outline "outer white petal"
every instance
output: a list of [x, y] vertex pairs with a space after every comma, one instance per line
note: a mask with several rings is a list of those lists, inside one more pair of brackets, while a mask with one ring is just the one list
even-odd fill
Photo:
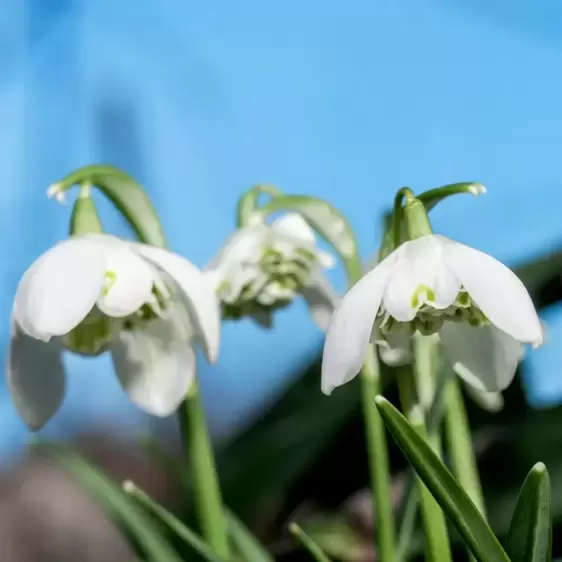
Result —
[[324, 346], [322, 365], [322, 391], [326, 394], [330, 394], [334, 388], [343, 384], [355, 377], [362, 367], [374, 322], [378, 310], [394, 264], [397, 258], [397, 253], [393, 252], [374, 269], [359, 281], [342, 299], [333, 315]]
[[241, 264], [253, 264], [258, 262], [261, 257], [261, 250], [264, 238], [268, 230], [267, 226], [261, 224], [253, 226], [247, 227], [237, 230], [232, 234], [218, 254], [214, 257], [204, 270], [217, 270], [227, 274], [231, 267], [235, 266], [237, 267]]
[[[384, 305], [388, 312], [397, 320], [403, 322], [412, 321], [420, 307], [426, 302], [435, 308], [442, 309], [446, 308], [453, 303], [460, 289], [461, 283], [447, 269], [444, 265], [442, 257], [442, 243], [440, 239], [432, 235], [406, 242], [398, 249], [399, 255], [393, 269], [391, 278], [384, 295]], [[414, 303], [413, 298], [416, 291], [421, 285], [433, 290], [435, 301], [428, 301], [425, 293], [418, 294], [418, 302]]]
[[478, 406], [487, 411], [492, 413], [496, 413], [502, 410], [504, 405], [504, 399], [501, 392], [488, 392], [476, 389], [476, 388], [469, 384], [465, 384], [465, 386], [467, 393]]
[[477, 327], [473, 327], [463, 322], [446, 322], [440, 332], [440, 336], [445, 353], [455, 372], [469, 384], [482, 391], [492, 392], [504, 390], [512, 381], [518, 364], [524, 354], [524, 345], [496, 327], [489, 324]]
[[195, 376], [195, 353], [186, 338], [181, 325], [176, 317], [153, 319], [142, 328], [132, 331], [122, 331], [117, 339], [111, 344], [110, 349], [117, 376], [132, 401], [148, 413], [161, 417], [171, 415], [178, 407], [190, 388]]
[[340, 298], [326, 278], [320, 274], [317, 274], [308, 285], [303, 288], [302, 293], [308, 305], [312, 318], [319, 328], [325, 332], [328, 330], [332, 316], [336, 307], [340, 300]]
[[220, 342], [220, 305], [213, 287], [208, 281], [203, 272], [186, 259], [176, 254], [157, 247], [141, 244], [134, 244], [135, 251], [153, 263], [171, 277], [183, 293], [188, 304], [206, 355], [210, 362], [216, 361]]
[[47, 341], [53, 336], [64, 335], [77, 326], [93, 307], [103, 288], [106, 268], [106, 258], [103, 248], [89, 240], [77, 237], [60, 242], [35, 261], [22, 277], [15, 296], [15, 314], [18, 322], [32, 337]]
[[543, 344], [543, 335], [540, 322], [534, 306], [525, 287], [518, 277], [508, 268], [499, 261], [484, 253], [459, 243], [441, 237], [444, 241], [444, 257], [446, 265], [461, 282], [469, 294], [477, 305], [494, 325], [517, 340], [537, 346]]
[[302, 216], [296, 213], [288, 213], [271, 222], [271, 235], [276, 236], [280, 235], [301, 243], [308, 246], [314, 246], [316, 242], [314, 231]]
[[133, 314], [146, 303], [152, 300], [152, 288], [155, 278], [153, 268], [130, 249], [129, 244], [125, 243], [116, 246], [112, 243], [105, 246], [107, 260], [106, 271], [108, 276], [105, 289], [97, 302], [98, 308], [108, 316], [120, 318]]
[[6, 369], [7, 384], [19, 413], [28, 427], [33, 431], [40, 430], [59, 408], [63, 400], [65, 391], [65, 379], [60, 350], [56, 345], [38, 340], [27, 335], [13, 323]]

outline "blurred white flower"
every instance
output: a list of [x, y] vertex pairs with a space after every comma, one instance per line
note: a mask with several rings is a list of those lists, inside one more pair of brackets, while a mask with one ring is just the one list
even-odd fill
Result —
[[487, 392], [501, 390], [508, 386], [523, 355], [525, 342], [537, 347], [543, 343], [543, 330], [529, 294], [520, 280], [512, 271], [489, 255], [438, 235], [429, 235], [404, 243], [364, 276], [343, 298], [334, 313], [325, 344], [322, 368], [322, 390], [327, 393], [355, 377], [361, 368], [369, 341], [381, 345], [383, 360], [398, 363], [407, 360], [411, 336], [416, 330], [425, 335], [438, 332], [446, 354], [456, 373], [477, 389]]
[[73, 237], [57, 244], [34, 262], [20, 281], [13, 306], [11, 338], [7, 369], [7, 380], [18, 411], [28, 426], [34, 430], [41, 428], [57, 410], [64, 398], [65, 376], [61, 359], [63, 348], [91, 357], [110, 350], [118, 378], [132, 401], [153, 415], [168, 416], [175, 410], [187, 393], [195, 375], [194, 343], [201, 343], [209, 361], [214, 362], [217, 356], [220, 336], [220, 310], [218, 300], [201, 271], [184, 258], [167, 250], [100, 234]]
[[320, 328], [326, 331], [338, 297], [322, 273], [322, 269], [334, 267], [336, 261], [334, 256], [318, 248], [313, 230], [299, 214], [289, 213], [268, 224], [258, 220], [253, 224], [236, 231], [227, 242], [221, 251], [205, 270], [223, 305], [223, 314], [225, 318], [251, 317], [264, 326], [271, 326], [273, 310], [288, 306], [299, 293], [305, 298], [314, 320]]

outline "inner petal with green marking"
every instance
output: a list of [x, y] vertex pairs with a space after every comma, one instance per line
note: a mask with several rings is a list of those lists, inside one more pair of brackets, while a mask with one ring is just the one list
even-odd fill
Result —
[[429, 286], [419, 284], [411, 298], [411, 306], [418, 309], [416, 316], [411, 322], [399, 322], [388, 313], [382, 304], [379, 308], [373, 341], [387, 341], [389, 334], [396, 332], [404, 328], [404, 324], [408, 325], [411, 335], [417, 331], [424, 335], [431, 335], [439, 332], [446, 321], [461, 322], [466, 322], [472, 326], [479, 326], [490, 323], [488, 318], [478, 307], [467, 292], [462, 288], [452, 305], [444, 309], [438, 309], [431, 305], [435, 302], [435, 293]]

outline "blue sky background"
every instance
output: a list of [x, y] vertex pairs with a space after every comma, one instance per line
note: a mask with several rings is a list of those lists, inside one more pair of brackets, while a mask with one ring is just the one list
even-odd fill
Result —
[[[408, 185], [418, 191], [455, 181], [476, 180], [488, 185], [489, 193], [482, 198], [459, 197], [439, 207], [433, 215], [435, 230], [488, 252], [513, 265], [561, 242], [562, 176], [562, 72], [562, 4], [554, 0], [356, 0], [345, 3], [330, 0], [298, 2], [147, 0], [1, 0], [0, 47], [0, 239], [5, 241], [0, 262], [0, 337], [3, 349], [7, 343], [11, 302], [19, 278], [30, 262], [66, 233], [70, 209], [45, 199], [46, 186], [80, 165], [105, 161], [122, 167], [145, 184], [163, 220], [172, 247], [202, 267], [232, 231], [237, 197], [253, 183], [270, 182], [288, 192], [312, 194], [327, 199], [346, 214], [356, 229], [364, 257], [371, 255], [378, 243], [381, 213], [399, 186]], [[225, 326], [219, 366], [201, 368], [201, 378], [215, 433], [229, 435], [281, 389], [321, 344], [321, 335], [308, 319], [303, 305], [278, 315], [275, 333], [265, 333], [248, 323]], [[104, 421], [129, 429], [149, 423], [127, 401], [113, 378], [107, 357], [95, 361], [69, 358], [72, 375], [67, 403], [46, 431], [62, 435], [85, 423]], [[562, 316], [559, 310], [544, 316], [551, 327], [550, 344], [530, 355], [529, 392], [534, 404], [554, 403], [562, 396]], [[19, 448], [27, 436], [5, 391], [0, 397], [0, 423], [4, 455]], [[110, 209], [106, 225], [121, 228]], [[343, 289], [341, 271], [332, 278]]]

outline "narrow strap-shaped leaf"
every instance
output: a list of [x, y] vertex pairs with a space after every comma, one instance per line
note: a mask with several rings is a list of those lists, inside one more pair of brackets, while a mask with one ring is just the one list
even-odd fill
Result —
[[[405, 499], [400, 509], [397, 519], [400, 523], [398, 535], [398, 551], [401, 559], [405, 558], [414, 535], [416, 519], [420, 500], [419, 492], [415, 486], [415, 475], [410, 468], [406, 476], [405, 491], [404, 495]], [[443, 418], [443, 410], [444, 392], [448, 376], [447, 370], [440, 369], [434, 391], [434, 396], [426, 417], [426, 425], [430, 443], [435, 440], [439, 433], [439, 429]]]
[[128, 480], [123, 483], [123, 488], [126, 493], [137, 499], [140, 504], [155, 515], [179, 537], [189, 545], [197, 552], [208, 562], [223, 562], [223, 559], [216, 554], [206, 542], [174, 515], [156, 502], [142, 490], [135, 485], [132, 481]]
[[146, 555], [147, 562], [181, 562], [181, 558], [168, 543], [158, 529], [135, 503], [116, 485], [107, 478], [103, 473], [77, 454], [62, 445], [46, 444], [34, 445], [34, 449], [46, 454], [55, 460], [72, 473], [77, 479], [108, 512], [123, 523], [123, 524], [136, 540]]
[[251, 562], [274, 562], [274, 559], [260, 543], [244, 524], [234, 513], [227, 509], [226, 516], [229, 533], [237, 551], [241, 554], [244, 561]]
[[[237, 516], [225, 506], [225, 515], [229, 534], [236, 548], [248, 562], [274, 562], [274, 558], [268, 553], [266, 549]], [[146, 438], [143, 442], [143, 447], [155, 460], [161, 464], [163, 468], [181, 484], [189, 495], [191, 492], [191, 483], [188, 475], [176, 458], [161, 450], [152, 439]]]
[[289, 531], [295, 538], [311, 555], [317, 562], [331, 562], [329, 557], [324, 552], [318, 544], [310, 537], [309, 537], [299, 525], [293, 522], [289, 526]]
[[499, 542], [473, 502], [427, 443], [408, 422], [403, 415], [382, 396], [377, 396], [376, 403], [387, 427], [411, 464], [432, 494], [458, 530], [461, 536], [479, 562], [509, 562], [509, 559]]
[[550, 562], [552, 555], [552, 525], [551, 502], [551, 490], [548, 472], [543, 463], [537, 463], [531, 470], [525, 480], [519, 494], [505, 543], [506, 550], [510, 557], [512, 562]]
[[111, 201], [127, 221], [135, 233], [142, 242], [156, 246], [165, 247], [166, 241], [159, 218], [149, 198], [142, 187], [131, 177], [123, 171], [111, 165], [93, 165], [83, 167], [71, 173], [49, 188], [49, 194], [60, 196], [73, 186], [85, 184], [94, 186], [101, 190]]

